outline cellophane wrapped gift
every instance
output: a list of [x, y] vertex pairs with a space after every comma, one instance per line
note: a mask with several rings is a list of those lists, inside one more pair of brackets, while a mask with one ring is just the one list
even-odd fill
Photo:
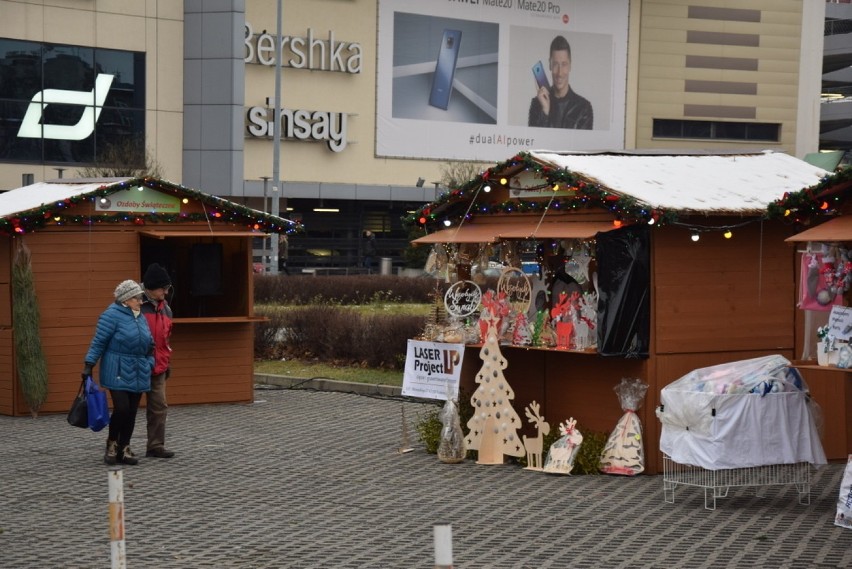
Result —
[[444, 406], [440, 414], [440, 418], [443, 426], [437, 454], [440, 461], [446, 463], [458, 463], [464, 461], [466, 454], [466, 449], [464, 435], [460, 423], [458, 404], [455, 399], [448, 397]]
[[559, 425], [560, 438], [551, 445], [544, 465], [543, 472], [554, 474], [563, 474], [567, 475], [571, 473], [578, 452], [583, 440], [583, 436], [576, 428], [576, 420], [569, 418], [569, 420]]
[[641, 422], [636, 412], [647, 392], [648, 385], [637, 378], [622, 378], [621, 382], [614, 388], [624, 412], [608, 439], [601, 454], [600, 463], [601, 473], [632, 476], [644, 472], [644, 457]]

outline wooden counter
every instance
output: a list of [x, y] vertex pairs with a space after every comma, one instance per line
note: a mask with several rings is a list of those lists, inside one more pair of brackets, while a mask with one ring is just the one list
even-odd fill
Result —
[[842, 369], [835, 367], [814, 365], [813, 362], [793, 363], [800, 372], [808, 386], [812, 397], [820, 406], [823, 418], [822, 440], [826, 456], [830, 460], [845, 460], [852, 451], [852, 384], [852, 369]]

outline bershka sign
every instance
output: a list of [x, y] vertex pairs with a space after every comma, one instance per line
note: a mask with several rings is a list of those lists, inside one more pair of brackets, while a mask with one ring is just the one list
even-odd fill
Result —
[[[325, 141], [329, 149], [334, 152], [341, 152], [347, 147], [347, 114], [338, 112], [282, 109], [280, 119], [281, 137], [301, 141]], [[270, 138], [274, 136], [275, 130], [275, 110], [269, 106], [271, 101], [267, 98], [267, 107], [257, 106], [248, 108], [246, 114], [246, 131], [248, 136], [256, 138]]]
[[[18, 137], [25, 138], [39, 138], [59, 140], [84, 140], [93, 133], [114, 77], [113, 75], [101, 73], [97, 77], [94, 88], [90, 91], [78, 91], [59, 89], [45, 89], [36, 93], [30, 101], [18, 132]], [[60, 104], [82, 106], [84, 109], [77, 123], [72, 125], [42, 124], [43, 109], [50, 104]]]
[[[358, 75], [361, 71], [362, 51], [361, 44], [354, 42], [335, 41], [334, 31], [330, 30], [327, 40], [316, 38], [312, 28], [308, 28], [306, 37], [302, 37], [282, 35], [282, 40], [280, 48], [282, 66], [302, 69], [343, 72]], [[271, 66], [275, 65], [276, 43], [277, 37], [265, 31], [255, 36], [251, 23], [245, 22], [245, 62]]]

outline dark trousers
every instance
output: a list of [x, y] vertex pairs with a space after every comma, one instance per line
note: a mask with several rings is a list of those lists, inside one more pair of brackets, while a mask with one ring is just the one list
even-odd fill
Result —
[[113, 412], [110, 420], [108, 438], [117, 441], [119, 449], [129, 445], [135, 425], [136, 416], [142, 394], [124, 391], [110, 390], [113, 407]]

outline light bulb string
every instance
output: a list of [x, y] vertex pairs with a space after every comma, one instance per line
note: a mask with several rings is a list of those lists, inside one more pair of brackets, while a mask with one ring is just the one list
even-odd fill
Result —
[[471, 199], [467, 209], [464, 215], [461, 219], [459, 224], [456, 229], [453, 235], [453, 239], [454, 241], [459, 232], [474, 204], [478, 196], [484, 185], [484, 184], [478, 187], [472, 199]]
[[739, 223], [733, 224], [713, 226], [708, 226], [675, 221], [669, 222], [669, 225], [676, 226], [697, 233], [717, 231], [724, 231], [741, 228], [750, 224], [763, 221], [764, 217], [757, 217]]
[[556, 195], [557, 191], [558, 190], [554, 190], [551, 195], [550, 199], [548, 203], [545, 207], [539, 220], [535, 228], [530, 237], [534, 238], [536, 235], [545, 217], [548, 212], [551, 205]]

